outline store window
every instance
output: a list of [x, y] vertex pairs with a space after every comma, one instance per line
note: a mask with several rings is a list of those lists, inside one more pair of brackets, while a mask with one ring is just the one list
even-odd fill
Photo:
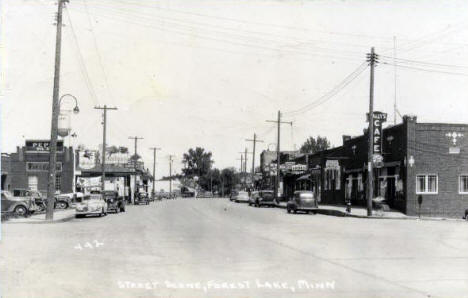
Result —
[[419, 194], [437, 194], [438, 192], [438, 179], [437, 175], [430, 174], [428, 175], [417, 175], [416, 178], [416, 193]]
[[462, 194], [468, 194], [468, 175], [461, 175], [459, 178], [459, 193]]

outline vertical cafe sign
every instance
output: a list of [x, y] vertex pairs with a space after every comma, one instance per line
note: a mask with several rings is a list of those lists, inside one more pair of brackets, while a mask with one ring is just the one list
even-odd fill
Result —
[[[373, 132], [373, 154], [376, 155], [382, 155], [382, 146], [383, 142], [382, 137], [382, 126], [384, 122], [386, 122], [387, 118], [387, 114], [381, 112], [375, 111], [372, 118], [374, 131]], [[367, 112], [367, 118], [369, 122], [369, 115]]]
[[373, 138], [373, 154], [377, 154], [382, 155], [382, 124], [386, 121], [387, 117], [387, 113], [377, 112], [377, 111], [373, 113], [373, 125], [374, 129]]

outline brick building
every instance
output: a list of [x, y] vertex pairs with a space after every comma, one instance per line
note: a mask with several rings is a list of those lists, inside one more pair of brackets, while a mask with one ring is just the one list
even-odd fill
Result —
[[[418, 123], [415, 116], [405, 116], [401, 124], [384, 128], [382, 134], [383, 161], [378, 168], [374, 168], [374, 197], [385, 197], [390, 207], [401, 211], [409, 215], [417, 215], [419, 211], [418, 197], [422, 196], [421, 212], [422, 216], [462, 217], [468, 206], [468, 124]], [[295, 159], [296, 164], [307, 164], [307, 173], [295, 180], [294, 189], [306, 189], [316, 191], [322, 203], [337, 204], [345, 204], [346, 200], [351, 200], [352, 205], [366, 206], [366, 201], [368, 138], [366, 134], [356, 137], [343, 136], [343, 145], [339, 147], [314, 154], [306, 154]]]
[[[17, 147], [17, 151], [6, 155], [2, 155], [2, 162], [8, 161], [8, 171], [5, 177], [2, 176], [2, 183], [5, 188], [10, 187], [10, 190], [19, 188], [37, 190], [41, 191], [45, 196], [47, 192], [48, 179], [49, 153], [49, 140], [26, 140], [25, 145], [21, 147]], [[73, 191], [74, 179], [74, 156], [72, 147], [64, 147], [62, 139], [57, 142], [57, 166], [56, 189], [62, 193], [68, 193]]]

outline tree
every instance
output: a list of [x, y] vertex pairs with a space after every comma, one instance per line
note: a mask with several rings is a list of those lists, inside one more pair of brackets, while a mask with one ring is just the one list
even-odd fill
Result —
[[330, 143], [327, 139], [326, 137], [317, 136], [316, 140], [315, 138], [311, 136], [304, 142], [300, 149], [301, 154], [302, 153], [314, 153], [329, 149], [330, 147]]
[[194, 148], [196, 149], [190, 148], [187, 153], [184, 153], [183, 158], [183, 162], [185, 167], [182, 171], [186, 177], [192, 177], [197, 176], [200, 178], [206, 175], [210, 171], [211, 167], [214, 162], [212, 159], [212, 153], [204, 150], [206, 149], [199, 147]]

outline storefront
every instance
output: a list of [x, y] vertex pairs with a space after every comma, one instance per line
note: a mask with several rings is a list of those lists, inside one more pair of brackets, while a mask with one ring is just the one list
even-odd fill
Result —
[[[50, 142], [47, 140], [26, 140], [24, 146], [18, 147], [16, 152], [9, 154], [10, 169], [7, 176], [11, 190], [16, 189], [26, 189], [37, 190], [46, 195], [48, 183], [49, 157], [50, 157], [49, 150]], [[73, 192], [74, 168], [74, 156], [72, 147], [64, 147], [62, 139], [57, 142], [57, 167], [55, 185], [56, 191], [60, 193], [68, 193]]]

